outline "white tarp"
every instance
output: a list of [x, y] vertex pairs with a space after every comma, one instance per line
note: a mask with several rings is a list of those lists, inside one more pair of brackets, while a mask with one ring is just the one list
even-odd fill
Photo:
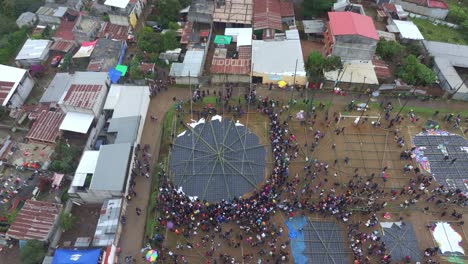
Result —
[[464, 249], [459, 245], [462, 241], [462, 236], [453, 229], [451, 225], [446, 222], [437, 222], [433, 232], [434, 239], [435, 239], [442, 253], [443, 254], [449, 252], [455, 252], [460, 253], [464, 255], [465, 254]]
[[89, 114], [74, 112], [68, 112], [65, 117], [61, 124], [59, 129], [62, 130], [75, 132], [83, 134], [87, 133], [93, 121], [94, 117], [93, 115]]

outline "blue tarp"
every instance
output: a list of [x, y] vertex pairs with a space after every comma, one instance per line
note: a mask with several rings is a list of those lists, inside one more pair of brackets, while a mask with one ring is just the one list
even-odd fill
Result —
[[121, 51], [118, 62], [118, 64], [122, 64], [123, 60], [124, 60], [125, 54], [127, 47], [126, 43], [125, 43], [122, 48]]
[[56, 249], [52, 263], [53, 264], [97, 264], [101, 253], [101, 249], [85, 250], [78, 250], [60, 249]]
[[114, 68], [110, 68], [108, 74], [108, 75], [110, 79], [112, 84], [117, 83], [119, 80], [122, 74], [122, 73]]
[[285, 223], [288, 228], [289, 232], [289, 237], [291, 241], [291, 249], [294, 260], [294, 263], [299, 264], [303, 263], [307, 263], [307, 257], [303, 253], [305, 249], [304, 236], [302, 230], [307, 223], [307, 218], [303, 216], [299, 217], [295, 217], [291, 218]]

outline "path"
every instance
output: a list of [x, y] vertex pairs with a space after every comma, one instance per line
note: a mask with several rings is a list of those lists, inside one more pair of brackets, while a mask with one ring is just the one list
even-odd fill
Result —
[[[139, 263], [146, 263], [141, 257], [140, 250], [143, 246], [147, 213], [146, 210], [148, 206], [151, 193], [151, 181], [145, 177], [138, 176], [136, 180], [135, 190], [138, 194], [129, 203], [126, 214], [127, 222], [122, 232], [119, 246], [122, 250], [120, 254], [121, 260], [126, 256], [133, 255]], [[141, 145], [149, 144], [153, 159], [150, 163], [152, 172], [157, 161], [159, 152], [159, 142], [157, 142], [162, 132], [162, 124], [164, 115], [173, 103], [172, 99], [175, 95], [178, 99], [188, 97], [188, 92], [184, 89], [173, 88], [168, 91], [160, 94], [151, 100], [141, 141]], [[139, 217], [135, 211], [137, 207], [143, 210]], [[151, 115], [155, 116], [159, 119], [155, 122], [149, 118]]]

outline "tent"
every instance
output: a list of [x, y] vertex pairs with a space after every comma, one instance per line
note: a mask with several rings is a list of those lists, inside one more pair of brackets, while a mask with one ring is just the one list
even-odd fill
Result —
[[85, 250], [80, 250], [60, 249], [56, 249], [52, 263], [53, 264], [97, 264], [101, 253], [101, 249]]
[[398, 260], [404, 259], [406, 256], [410, 256], [412, 261], [420, 261], [421, 257], [421, 252], [419, 248], [418, 241], [412, 226], [409, 224], [405, 224], [402, 222], [381, 222], [382, 229], [383, 233], [382, 240], [387, 245], [387, 251], [391, 254], [393, 259]]
[[110, 79], [112, 84], [117, 83], [122, 75], [122, 72], [114, 68], [110, 68], [108, 73], [109, 79]]
[[229, 45], [231, 43], [232, 39], [232, 37], [231, 36], [217, 35], [216, 36], [214, 40], [214, 43], [218, 45]]
[[120, 64], [118, 64], [115, 68], [116, 70], [121, 72], [121, 76], [125, 76], [127, 72], [128, 68], [128, 66]]

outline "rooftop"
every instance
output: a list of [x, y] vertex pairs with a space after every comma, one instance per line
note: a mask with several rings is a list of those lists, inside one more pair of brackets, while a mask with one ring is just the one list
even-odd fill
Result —
[[116, 118], [112, 118], [109, 123], [110, 123], [108, 129], [107, 133], [118, 133], [115, 140], [115, 144], [124, 143], [129, 143], [133, 145], [137, 138], [140, 122], [141, 116], [136, 116], [122, 117]]
[[293, 17], [295, 16], [294, 9], [294, 5], [293, 1], [289, 0], [278, 0], [280, 4], [281, 16], [282, 17]]
[[296, 76], [306, 76], [301, 45], [299, 40], [295, 39], [293, 40], [269, 41], [257, 40], [253, 40], [252, 60], [253, 66], [253, 71], [258, 73], [273, 74], [284, 74], [293, 76], [295, 71], [296, 62], [297, 60], [297, 65]]
[[113, 84], [110, 88], [104, 107], [105, 110], [113, 110], [112, 118], [132, 117], [139, 116], [143, 117], [146, 116], [149, 104], [149, 90], [147, 86], [139, 86], [121, 85]]
[[215, 7], [213, 15], [213, 22], [230, 23], [245, 24], [249, 25], [252, 23], [253, 5], [253, 0], [225, 0], [223, 4], [215, 4]]
[[87, 134], [88, 131], [94, 119], [94, 115], [90, 114], [83, 113], [77, 112], [67, 112], [66, 115], [59, 128], [61, 130], [74, 132], [83, 134]]
[[97, 42], [97, 40], [89, 42], [84, 42], [82, 43], [80, 48], [75, 54], [73, 57], [74, 58], [81, 58], [90, 57], [96, 46]]
[[81, 32], [85, 32], [88, 33], [89, 31], [93, 31], [97, 29], [101, 26], [100, 21], [98, 18], [91, 16], [81, 16], [78, 23], [76, 23], [75, 28], [74, 26], [73, 31]]
[[[345, 83], [374, 84], [378, 85], [379, 83], [374, 69], [374, 65], [370, 62], [365, 63], [355, 62], [348, 62], [343, 64], [343, 69], [341, 72], [337, 70], [332, 71], [328, 72], [324, 72], [325, 78], [330, 81], [335, 81], [338, 79]], [[340, 77], [337, 76], [340, 74]]]
[[56, 40], [52, 45], [49, 50], [56, 51], [67, 53], [73, 49], [76, 45], [74, 41], [64, 40]]
[[238, 48], [242, 46], [251, 46], [252, 44], [252, 36], [253, 32], [252, 28], [226, 28], [225, 31], [224, 35], [233, 37], [232, 41], [236, 43]]
[[396, 30], [400, 33], [402, 38], [405, 39], [419, 40], [423, 40], [424, 38], [419, 29], [415, 24], [411, 21], [393, 20], [394, 25], [396, 26]]
[[358, 35], [376, 40], [380, 40], [379, 39], [374, 23], [371, 17], [359, 14], [352, 12], [328, 12], [330, 28], [333, 35]]
[[117, 64], [122, 51], [122, 47], [125, 45], [125, 41], [108, 39], [104, 38], [97, 39], [97, 43], [90, 57], [90, 62], [87, 68], [87, 71], [101, 71], [106, 72]]
[[122, 199], [109, 199], [104, 202], [100, 211], [100, 216], [96, 227], [96, 231], [94, 236], [92, 246], [104, 246], [111, 245], [114, 241], [120, 219], [120, 211], [122, 204]]
[[254, 5], [254, 10], [253, 27], [255, 30], [262, 29], [271, 29], [282, 30], [281, 11], [281, 6], [278, 0], [255, 0]]
[[409, 2], [417, 5], [426, 7], [433, 8], [448, 9], [448, 5], [442, 0], [404, 0], [405, 2]]
[[192, 22], [207, 23], [211, 23], [214, 9], [213, 1], [209, 0], [193, 0], [188, 11], [188, 20]]
[[110, 6], [121, 8], [127, 8], [125, 7], [129, 4], [130, 0], [106, 0], [104, 3], [105, 5]]
[[129, 26], [124, 26], [120, 25], [112, 24], [109, 22], [105, 22], [102, 27], [100, 31], [98, 36], [101, 38], [106, 38], [116, 40], [122, 40], [126, 41], [128, 36], [129, 28]]
[[104, 84], [72, 84], [66, 93], [60, 101], [59, 104], [61, 104], [78, 108], [91, 109], [98, 103], [98, 98], [102, 91], [102, 90], [106, 88]]
[[125, 184], [125, 180], [129, 163], [132, 146], [128, 143], [122, 143], [118, 144], [103, 145], [101, 146], [96, 168], [91, 181], [90, 190], [115, 191], [122, 191]]
[[59, 26], [58, 27], [54, 34], [54, 38], [57, 38], [65, 40], [74, 40], [75, 38], [73, 32], [74, 31], [72, 31], [79, 19], [75, 19], [74, 21], [70, 21], [63, 19], [62, 19]]
[[28, 39], [25, 43], [20, 51], [17, 56], [15, 60], [41, 59], [44, 55], [48, 53], [50, 45], [51, 45], [52, 41], [48, 40], [40, 40]]
[[59, 136], [59, 127], [63, 120], [65, 116], [61, 111], [53, 112], [55, 111], [43, 111], [34, 123], [26, 136], [27, 139], [32, 140], [38, 142], [46, 143], [50, 143], [54, 144]]
[[74, 176], [73, 179], [71, 186], [76, 187], [80, 187], [84, 186], [87, 174], [94, 174], [95, 170], [96, 170], [97, 162], [99, 155], [99, 151], [97, 150], [85, 150], [82, 155]]
[[308, 34], [312, 34], [323, 33], [325, 30], [325, 22], [322, 20], [304, 20], [302, 21], [304, 29], [304, 33]]
[[196, 77], [200, 76], [204, 57], [204, 50], [188, 50], [185, 55], [184, 62], [182, 63], [173, 63], [169, 74], [170, 76], [179, 77], [189, 76]]
[[[222, 56], [221, 57], [214, 55], [210, 70], [212, 73], [225, 74], [230, 74], [243, 75], [251, 73], [251, 58], [252, 50], [251, 46], [241, 46], [239, 49], [238, 54], [236, 59], [230, 58], [226, 58], [227, 52], [225, 48]], [[223, 49], [215, 49], [218, 51]]]
[[14, 221], [11, 225], [6, 234], [8, 236], [20, 240], [27, 240], [36, 239], [42, 241], [46, 241], [49, 239], [62, 208], [62, 204], [51, 203], [39, 201], [27, 200], [17, 215]]
[[24, 69], [2, 65], [0, 63], [0, 102], [2, 106], [6, 105], [16, 90], [19, 84], [23, 78], [27, 71]]

